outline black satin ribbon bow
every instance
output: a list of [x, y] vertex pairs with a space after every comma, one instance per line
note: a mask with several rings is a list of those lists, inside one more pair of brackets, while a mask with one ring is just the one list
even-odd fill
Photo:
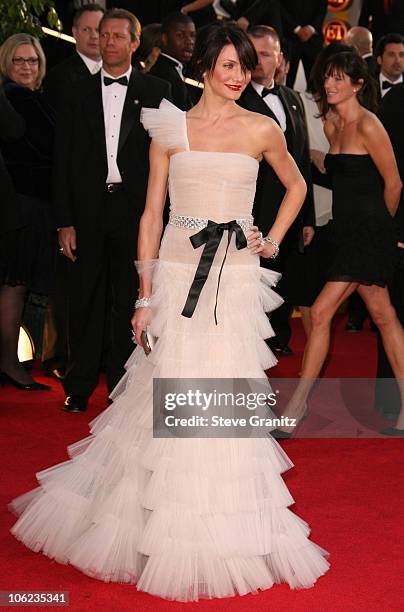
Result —
[[266, 88], [264, 87], [261, 93], [261, 97], [263, 98], [270, 94], [277, 95], [279, 95], [279, 85], [275, 84], [272, 88]]
[[245, 235], [241, 227], [235, 220], [225, 223], [216, 223], [209, 220], [208, 225], [197, 233], [190, 237], [190, 241], [195, 249], [205, 244], [205, 246], [200, 259], [185, 305], [181, 314], [187, 318], [191, 318], [194, 312], [204, 285], [206, 281], [216, 253], [224, 233], [224, 231], [228, 230], [228, 239], [225, 254], [220, 268], [217, 287], [214, 312], [215, 322], [217, 326], [217, 301], [221, 276], [233, 232], [236, 234], [236, 248], [240, 250], [247, 247], [247, 243]]
[[128, 86], [128, 79], [126, 75], [122, 76], [122, 77], [115, 79], [104, 76], [104, 86], [108, 86], [114, 83], [117, 83], [124, 86]]

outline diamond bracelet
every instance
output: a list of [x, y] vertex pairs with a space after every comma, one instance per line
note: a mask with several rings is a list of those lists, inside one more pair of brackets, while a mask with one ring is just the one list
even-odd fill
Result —
[[271, 259], [275, 259], [278, 256], [279, 252], [279, 244], [273, 239], [269, 236], [265, 236], [267, 237], [263, 237], [262, 240], [264, 242], [270, 243], [275, 249], [274, 253], [270, 256]]
[[144, 297], [136, 300], [135, 305], [135, 309], [143, 307], [149, 307], [151, 303], [151, 297]]

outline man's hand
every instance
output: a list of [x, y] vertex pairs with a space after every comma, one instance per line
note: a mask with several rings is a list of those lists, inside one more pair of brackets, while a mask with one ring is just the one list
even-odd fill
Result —
[[249, 22], [248, 19], [242, 16], [237, 21], [237, 25], [244, 30], [247, 30], [249, 26]]
[[315, 229], [311, 226], [307, 226], [303, 227], [303, 243], [305, 247], [309, 245], [310, 245], [311, 242], [315, 234]]
[[73, 262], [75, 262], [77, 258], [74, 254], [74, 252], [72, 252], [76, 250], [76, 231], [74, 226], [70, 226], [61, 228], [58, 233], [58, 237], [60, 248], [60, 252], [69, 259]]
[[297, 33], [298, 38], [303, 42], [307, 42], [312, 37], [315, 32], [315, 29], [310, 25], [306, 25], [302, 27], [301, 27], [299, 31]]

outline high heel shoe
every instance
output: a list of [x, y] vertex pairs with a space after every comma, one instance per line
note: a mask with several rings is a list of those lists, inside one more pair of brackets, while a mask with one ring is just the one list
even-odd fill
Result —
[[42, 384], [36, 381], [34, 381], [31, 383], [24, 384], [14, 379], [3, 371], [0, 375], [0, 380], [1, 384], [10, 384], [20, 390], [31, 391], [41, 391], [50, 390], [51, 388], [50, 386]]
[[308, 405], [305, 401], [304, 408], [304, 412], [302, 416], [298, 421], [298, 424], [294, 427], [293, 431], [288, 431], [281, 429], [277, 428], [271, 431], [270, 430], [270, 435], [276, 439], [288, 439], [292, 438], [295, 434], [298, 428], [308, 416]]
[[404, 437], [404, 429], [402, 429], [394, 427], [388, 427], [384, 429], [379, 432], [383, 435], [395, 437]]

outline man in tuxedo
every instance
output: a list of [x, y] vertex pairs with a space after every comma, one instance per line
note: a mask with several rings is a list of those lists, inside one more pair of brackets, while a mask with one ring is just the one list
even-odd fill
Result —
[[363, 26], [370, 29], [372, 33], [375, 45], [381, 37], [392, 32], [404, 32], [404, 0], [363, 0], [360, 14], [358, 22], [358, 26]]
[[[149, 139], [140, 122], [141, 107], [158, 107], [163, 98], [171, 98], [169, 83], [137, 71], [131, 67], [131, 57], [139, 45], [141, 25], [133, 14], [123, 9], [112, 9], [105, 14], [100, 23], [100, 44], [103, 66], [99, 73], [75, 88], [62, 110], [57, 127], [55, 155], [55, 204], [61, 253], [68, 259], [68, 328], [69, 362], [63, 383], [66, 394], [65, 409], [71, 412], [84, 411], [90, 396], [97, 384], [103, 346], [107, 347], [106, 369], [108, 389], [112, 391], [124, 372], [124, 365], [132, 349], [130, 322], [137, 293], [138, 281], [135, 268], [138, 226], [145, 202], [148, 174], [148, 159]], [[108, 306], [108, 335], [104, 340], [107, 302]]]
[[[48, 74], [44, 82], [44, 94], [48, 102], [56, 111], [60, 110], [61, 105], [72, 89], [98, 72], [102, 63], [99, 45], [99, 23], [104, 13], [104, 9], [100, 4], [83, 2], [82, 6], [74, 13], [72, 32], [76, 40], [76, 48], [73, 54], [52, 69]], [[48, 300], [44, 329], [42, 352], [42, 359], [44, 371], [57, 378], [62, 378], [66, 368], [67, 353], [66, 326], [67, 315], [65, 290], [66, 286], [66, 262], [60, 257], [57, 261], [54, 289]]]
[[[279, 354], [291, 354], [288, 345], [291, 334], [288, 318], [294, 305], [310, 306], [316, 295], [307, 296], [302, 271], [304, 247], [309, 245], [313, 237], [315, 220], [307, 133], [303, 106], [299, 95], [287, 87], [274, 85], [274, 75], [282, 59], [279, 37], [273, 28], [266, 26], [258, 26], [247, 31], [258, 54], [259, 62], [252, 74], [252, 80], [240, 97], [239, 104], [250, 111], [261, 113], [275, 120], [284, 132], [289, 152], [296, 162], [308, 186], [308, 190], [305, 202], [297, 218], [289, 230], [282, 244], [279, 256], [276, 260], [262, 260], [262, 266], [271, 262], [271, 267], [283, 273], [277, 289], [286, 302], [272, 314], [271, 321], [277, 336], [268, 343]], [[285, 193], [285, 190], [272, 168], [263, 160], [260, 165], [253, 211], [254, 220], [264, 235], [268, 233], [274, 222]]]
[[287, 79], [287, 85], [293, 88], [295, 82], [299, 61], [302, 60], [304, 70], [307, 82], [308, 82], [312, 66], [318, 54], [321, 50], [323, 46], [322, 26], [327, 12], [327, 0], [282, 0], [281, 5], [281, 12], [284, 35], [287, 42], [290, 53], [290, 68]]
[[379, 79], [379, 92], [382, 100], [388, 91], [394, 86], [403, 82], [404, 62], [404, 38], [401, 34], [391, 33], [381, 38], [377, 45], [375, 54], [377, 62], [380, 68]]
[[372, 33], [366, 27], [358, 26], [354, 26], [347, 31], [344, 42], [349, 45], [353, 46], [365, 61], [368, 67], [369, 74], [373, 76], [377, 70], [377, 65], [373, 53], [373, 40]]
[[102, 65], [99, 43], [99, 24], [105, 10], [98, 4], [84, 4], [74, 15], [72, 32], [76, 42], [76, 49], [72, 55], [52, 69], [47, 76], [44, 83], [44, 94], [53, 108], [58, 110], [67, 93], [75, 86], [99, 71]]
[[[404, 185], [404, 82], [394, 87], [390, 88], [381, 103], [379, 117], [388, 133], [393, 147], [401, 179]], [[378, 360], [377, 377], [375, 391], [375, 406], [378, 412], [382, 413], [388, 419], [395, 420], [400, 410], [401, 404], [398, 386], [385, 352], [380, 333], [378, 333]], [[401, 200], [395, 217], [398, 233], [398, 239], [397, 258], [395, 274], [389, 289], [391, 300], [401, 324], [404, 325], [404, 195], [402, 191]], [[390, 431], [390, 435], [397, 435], [397, 432]]]
[[149, 73], [165, 80], [171, 84], [173, 101], [176, 106], [182, 110], [189, 110], [192, 106], [191, 99], [186, 85], [184, 81], [184, 68], [191, 58], [195, 42], [195, 25], [191, 18], [187, 15], [178, 12], [176, 13], [171, 13], [163, 20], [161, 28], [162, 50], [157, 60], [150, 70]]

